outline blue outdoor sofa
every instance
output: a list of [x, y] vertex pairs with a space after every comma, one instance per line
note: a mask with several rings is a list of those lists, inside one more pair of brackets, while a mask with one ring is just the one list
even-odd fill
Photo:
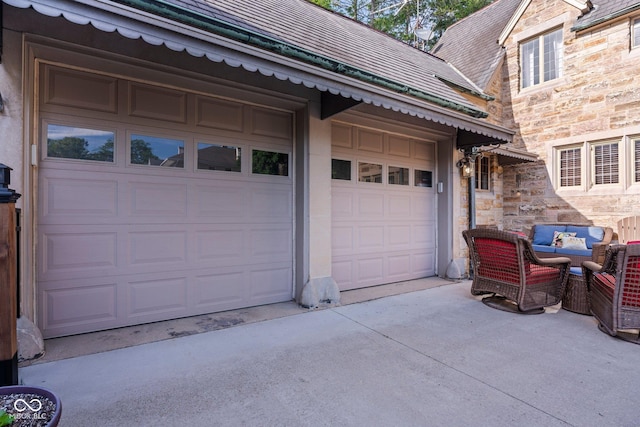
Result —
[[534, 250], [539, 258], [549, 258], [561, 256], [570, 258], [574, 267], [580, 267], [583, 261], [593, 261], [600, 264], [604, 261], [605, 252], [614, 235], [612, 227], [608, 227], [588, 225], [558, 224], [539, 224], [532, 227], [530, 234], [530, 239]]

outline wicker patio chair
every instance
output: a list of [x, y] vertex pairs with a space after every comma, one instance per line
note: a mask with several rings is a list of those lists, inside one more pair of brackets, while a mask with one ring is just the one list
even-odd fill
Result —
[[529, 240], [524, 236], [509, 232], [485, 229], [470, 229], [462, 232], [469, 248], [473, 276], [471, 290], [472, 295], [493, 294], [483, 299], [483, 303], [497, 309], [526, 314], [538, 314], [544, 312], [544, 307], [560, 303], [569, 276], [571, 260], [566, 257], [540, 259], [536, 255]]
[[640, 242], [631, 244], [612, 246], [607, 252], [603, 266], [589, 261], [583, 262], [583, 274], [586, 280], [589, 303], [591, 312], [598, 321], [600, 330], [614, 336], [640, 345]]

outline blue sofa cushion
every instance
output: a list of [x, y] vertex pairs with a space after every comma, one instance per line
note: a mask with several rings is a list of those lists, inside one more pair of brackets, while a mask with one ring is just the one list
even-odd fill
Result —
[[539, 245], [533, 244], [532, 246], [534, 250], [534, 251], [539, 252], [553, 253], [556, 251], [556, 247], [555, 246], [543, 245]]
[[562, 232], [567, 231], [566, 226], [558, 225], [536, 225], [532, 245], [542, 245], [551, 246], [554, 234], [554, 231], [558, 231]]
[[583, 272], [581, 267], [577, 267], [573, 266], [575, 267], [570, 267], [570, 274], [574, 275], [578, 275], [582, 276]]
[[590, 249], [586, 250], [576, 249], [556, 248], [556, 252], [558, 256], [567, 255], [574, 255], [590, 257], [592, 256], [592, 250]]
[[567, 226], [566, 232], [576, 232], [576, 237], [582, 238], [586, 238], [586, 245], [588, 249], [592, 249], [594, 243], [598, 243], [602, 241], [604, 237], [605, 232], [604, 228], [595, 226]]

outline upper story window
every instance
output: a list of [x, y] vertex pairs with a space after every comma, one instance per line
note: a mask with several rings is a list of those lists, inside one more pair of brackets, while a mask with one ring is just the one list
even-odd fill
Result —
[[634, 48], [640, 47], [640, 18], [639, 18], [632, 20], [631, 37], [631, 47]]
[[532, 86], [558, 78], [562, 76], [563, 42], [562, 38], [563, 32], [561, 28], [560, 29], [544, 34], [521, 44], [521, 76], [522, 88], [526, 88]]
[[569, 148], [559, 150], [559, 157], [560, 187], [573, 187], [581, 185], [581, 171], [582, 167], [581, 162], [581, 148]]
[[593, 174], [593, 183], [597, 185], [606, 184], [617, 184], [619, 181], [619, 165], [618, 142], [613, 143], [609, 143], [594, 145], [592, 150], [593, 154], [593, 165], [594, 169]]
[[479, 190], [490, 190], [490, 169], [489, 171], [490, 164], [489, 157], [482, 156], [475, 159], [475, 188]]

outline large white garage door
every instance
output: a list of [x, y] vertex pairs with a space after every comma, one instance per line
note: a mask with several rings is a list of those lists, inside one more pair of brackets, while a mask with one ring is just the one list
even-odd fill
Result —
[[41, 134], [38, 197], [37, 283], [40, 325], [46, 338], [288, 300], [293, 297], [292, 118], [291, 113], [108, 77], [51, 67], [42, 67], [40, 116]]
[[342, 123], [333, 123], [332, 132], [332, 273], [341, 290], [358, 288], [431, 276], [435, 274], [436, 211], [435, 154], [435, 144], [425, 140]]

